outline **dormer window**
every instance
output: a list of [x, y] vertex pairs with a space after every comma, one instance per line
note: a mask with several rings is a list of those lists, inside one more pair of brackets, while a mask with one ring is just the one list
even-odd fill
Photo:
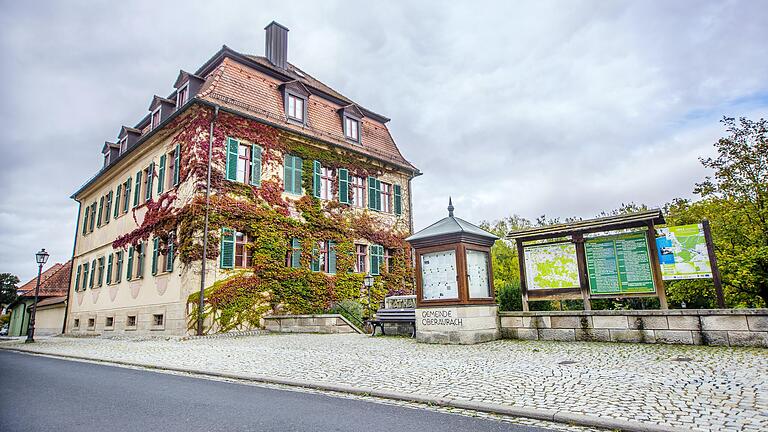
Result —
[[360, 127], [360, 121], [348, 116], [344, 116], [344, 131], [345, 137], [349, 140], [360, 143], [360, 135], [359, 131]]
[[182, 86], [177, 92], [177, 101], [176, 105], [178, 109], [181, 107], [187, 102], [188, 98], [189, 87], [188, 83]]
[[287, 94], [286, 109], [286, 113], [288, 118], [292, 120], [304, 123], [305, 117], [305, 99], [293, 94]]
[[121, 155], [127, 151], [127, 138], [124, 138], [119, 141], [119, 154]]
[[151, 118], [151, 130], [153, 130], [160, 124], [161, 120], [161, 111], [162, 107], [158, 106], [152, 113]]

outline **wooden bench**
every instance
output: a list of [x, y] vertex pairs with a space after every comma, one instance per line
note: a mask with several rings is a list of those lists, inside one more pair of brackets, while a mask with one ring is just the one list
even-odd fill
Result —
[[384, 324], [389, 323], [409, 323], [412, 327], [412, 332], [411, 337], [415, 337], [415, 309], [378, 309], [374, 319], [368, 321], [372, 328], [371, 336], [375, 336], [377, 326], [381, 329], [381, 334], [385, 336]]

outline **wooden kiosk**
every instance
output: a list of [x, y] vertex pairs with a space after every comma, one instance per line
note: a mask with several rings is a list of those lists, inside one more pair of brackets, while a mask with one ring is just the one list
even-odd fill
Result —
[[493, 282], [490, 249], [498, 237], [453, 215], [454, 207], [449, 199], [449, 216], [405, 239], [414, 249], [416, 258], [416, 338], [418, 342], [432, 343], [471, 344], [498, 339], [500, 335]]

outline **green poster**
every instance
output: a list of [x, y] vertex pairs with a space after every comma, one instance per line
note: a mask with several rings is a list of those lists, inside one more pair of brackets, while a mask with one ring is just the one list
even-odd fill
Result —
[[712, 272], [709, 259], [709, 253], [706, 243], [702, 224], [692, 224], [694, 225], [674, 226], [658, 229], [656, 240], [663, 279], [667, 280], [712, 278]]
[[647, 239], [645, 232], [641, 231], [614, 236], [591, 238], [586, 240], [585, 247], [588, 274], [591, 294], [602, 295], [634, 293], [655, 293], [651, 263], [649, 255]]

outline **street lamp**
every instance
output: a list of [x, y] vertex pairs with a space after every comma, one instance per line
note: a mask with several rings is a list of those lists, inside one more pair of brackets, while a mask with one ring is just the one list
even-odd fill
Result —
[[34, 342], [34, 333], [35, 319], [38, 300], [40, 283], [41, 274], [43, 265], [47, 262], [49, 255], [44, 248], [36, 254], [36, 261], [39, 266], [34, 300], [33, 307], [28, 325], [27, 338], [24, 343], [30, 343]]
[[371, 300], [372, 302], [371, 293], [371, 288], [374, 284], [375, 279], [374, 278], [369, 272], [365, 275], [363, 280], [364, 286], [365, 287], [368, 294], [368, 302], [369, 316], [371, 315], [372, 309]]

